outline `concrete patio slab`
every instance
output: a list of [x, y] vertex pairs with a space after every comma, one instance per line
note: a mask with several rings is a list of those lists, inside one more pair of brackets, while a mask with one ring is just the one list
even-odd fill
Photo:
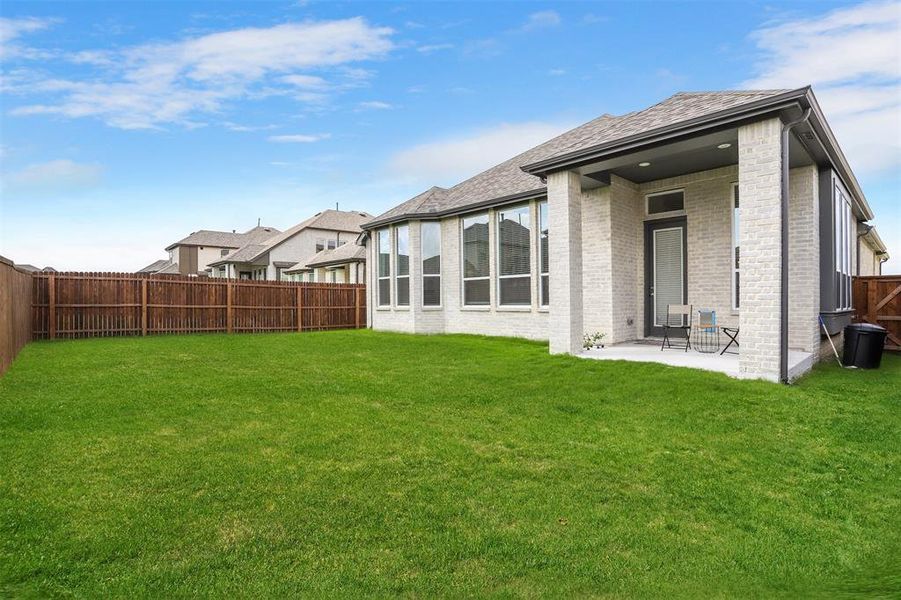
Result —
[[[723, 373], [731, 377], [742, 378], [739, 369], [739, 358], [737, 354], [702, 353], [695, 350], [660, 349], [660, 342], [648, 340], [622, 343], [603, 348], [583, 351], [580, 357], [597, 360], [620, 360], [657, 363], [671, 366], [692, 368]], [[813, 356], [808, 353], [789, 350], [789, 378], [793, 380], [809, 370], [813, 362]]]

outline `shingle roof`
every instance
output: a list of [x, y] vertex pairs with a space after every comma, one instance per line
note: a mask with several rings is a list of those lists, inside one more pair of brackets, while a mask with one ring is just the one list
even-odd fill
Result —
[[267, 250], [268, 246], [265, 244], [247, 244], [238, 249], [231, 252], [219, 260], [210, 263], [211, 266], [230, 262], [247, 263], [251, 262]]
[[226, 248], [238, 248], [245, 244], [261, 242], [279, 233], [277, 228], [263, 226], [257, 226], [243, 233], [208, 230], [200, 230], [192, 233], [186, 237], [168, 246], [166, 250], [182, 245], [219, 247]]
[[323, 250], [304, 260], [298, 262], [285, 271], [289, 273], [312, 269], [318, 266], [323, 266], [365, 261], [366, 257], [366, 248], [352, 242], [348, 242], [336, 248]]
[[173, 263], [166, 259], [160, 259], [136, 271], [138, 273], [154, 273], [158, 272], [162, 269]]
[[739, 91], [678, 93], [646, 109], [619, 116], [603, 115], [520, 154], [450, 188], [434, 187], [376, 217], [372, 222], [389, 221], [407, 215], [447, 212], [488, 201], [534, 192], [539, 195], [546, 187], [540, 179], [521, 170], [523, 165], [551, 158], [675, 124], [781, 94], [787, 90], [757, 90], [753, 91]]

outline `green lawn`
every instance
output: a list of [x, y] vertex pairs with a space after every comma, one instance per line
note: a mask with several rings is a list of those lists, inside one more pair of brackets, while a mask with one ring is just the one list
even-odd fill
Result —
[[0, 382], [0, 596], [393, 595], [569, 596], [899, 595], [901, 587], [901, 357], [887, 356], [880, 371], [844, 371], [827, 364], [793, 387], [737, 381], [718, 374], [648, 365], [549, 356], [541, 343], [463, 336], [409, 336], [357, 331], [281, 335], [189, 336], [32, 343]]

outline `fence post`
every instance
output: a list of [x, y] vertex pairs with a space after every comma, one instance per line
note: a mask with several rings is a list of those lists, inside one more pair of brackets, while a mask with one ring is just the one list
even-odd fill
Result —
[[49, 304], [48, 317], [48, 334], [50, 339], [55, 339], [57, 326], [56, 321], [56, 278], [54, 273], [50, 273], [48, 277], [48, 300]]
[[302, 333], [303, 309], [303, 305], [302, 294], [303, 288], [300, 284], [296, 289], [297, 290], [296, 295], [296, 309], [297, 331]]
[[146, 336], [147, 334], [147, 279], [142, 277], [141, 282], [141, 324], [142, 336]]
[[357, 287], [354, 292], [355, 296], [355, 303], [354, 307], [355, 313], [355, 328], [358, 329], [360, 328], [360, 304], [361, 306], [360, 297], [360, 292], [361, 290]]
[[226, 315], [226, 325], [227, 333], [232, 333], [233, 325], [233, 306], [232, 308], [233, 300], [233, 287], [230, 278], [227, 282]]

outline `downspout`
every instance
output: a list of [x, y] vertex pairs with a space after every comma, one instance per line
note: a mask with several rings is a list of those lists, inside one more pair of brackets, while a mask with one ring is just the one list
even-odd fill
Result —
[[788, 383], [788, 374], [789, 294], [789, 258], [788, 254], [789, 242], [789, 145], [791, 130], [796, 126], [807, 121], [811, 113], [811, 108], [806, 108], [799, 119], [783, 124], [781, 139], [781, 165], [782, 169], [781, 186], [781, 264], [780, 309], [780, 381]]
[[858, 232], [856, 238], [856, 270], [855, 274], [860, 277], [860, 257], [861, 239], [868, 234], [869, 234], [873, 227], [872, 225], [863, 224], [864, 230], [863, 232]]

